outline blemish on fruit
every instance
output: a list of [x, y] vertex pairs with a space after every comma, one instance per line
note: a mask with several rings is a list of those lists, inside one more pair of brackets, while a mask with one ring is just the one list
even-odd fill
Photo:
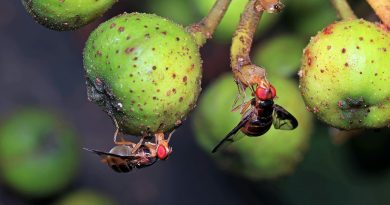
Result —
[[329, 44], [327, 47], [327, 50], [330, 50], [331, 48], [331, 46]]
[[120, 32], [122, 32], [126, 29], [123, 27], [119, 27], [118, 30]]
[[109, 28], [111, 29], [115, 27], [117, 25], [114, 23], [112, 23]]
[[173, 80], [174, 79], [176, 78], [176, 74], [174, 72], [172, 75]]
[[342, 52], [343, 54], [346, 53], [346, 49], [344, 48], [342, 48]]
[[323, 33], [326, 35], [332, 34], [333, 33], [332, 29], [333, 31], [333, 24], [330, 25], [323, 30]]
[[167, 35], [167, 33], [168, 32], [165, 31], [161, 32], [163, 35]]
[[125, 53], [128, 54], [132, 53], [135, 49], [134, 47], [129, 47], [125, 49]]

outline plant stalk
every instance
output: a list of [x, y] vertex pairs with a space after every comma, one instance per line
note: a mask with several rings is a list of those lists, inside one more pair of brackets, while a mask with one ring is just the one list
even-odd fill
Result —
[[262, 68], [253, 64], [250, 59], [250, 52], [252, 44], [254, 34], [257, 26], [259, 22], [264, 9], [260, 4], [260, 0], [249, 0], [242, 15], [238, 26], [235, 32], [234, 36], [232, 40], [231, 51], [231, 65], [232, 71], [238, 84], [244, 86], [240, 89], [244, 89], [247, 87], [255, 84], [262, 79], [264, 79], [266, 74], [265, 69]]
[[348, 0], [331, 0], [332, 3], [334, 7], [337, 11], [340, 17], [344, 20], [356, 19], [357, 18], [347, 1]]
[[387, 27], [390, 27], [390, 1], [388, 0], [367, 0], [367, 1], [373, 9], [375, 12]]
[[229, 5], [230, 5], [231, 0], [216, 0], [215, 4], [209, 12], [208, 15], [199, 22], [191, 25], [187, 27], [187, 31], [191, 33], [194, 37], [198, 45], [200, 46], [204, 45], [205, 42], [212, 37], [212, 36], [227, 10]]

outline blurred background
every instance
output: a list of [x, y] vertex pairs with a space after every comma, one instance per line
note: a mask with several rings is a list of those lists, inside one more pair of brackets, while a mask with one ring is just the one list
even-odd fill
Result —
[[[259, 138], [243, 139], [218, 155], [210, 155], [211, 148], [239, 122], [240, 116], [229, 111], [236, 93], [235, 85], [230, 75], [229, 58], [230, 40], [246, 0], [232, 0], [232, 4], [214, 39], [208, 42], [201, 50], [203, 61], [203, 90], [198, 106], [176, 132], [171, 142], [174, 152], [167, 161], [157, 163], [151, 167], [125, 174], [118, 174], [100, 162], [97, 156], [82, 150], [83, 146], [107, 151], [113, 146], [112, 139], [115, 128], [108, 116], [97, 106], [87, 100], [82, 57], [82, 50], [90, 32], [101, 22], [126, 11], [153, 12], [184, 25], [199, 21], [213, 4], [213, 0], [155, 0], [139, 1], [121, 0], [101, 18], [79, 30], [70, 32], [58, 32], [49, 30], [34, 22], [19, 1], [0, 1], [0, 141], [0, 205], [53, 204], [271, 204], [279, 205], [312, 204], [390, 204], [390, 130], [343, 132], [331, 129], [318, 121], [307, 112], [298, 91], [297, 73], [299, 69], [302, 50], [313, 35], [330, 23], [338, 19], [328, 0], [285, 0], [286, 8], [280, 15], [263, 15], [255, 41], [252, 54], [254, 62], [267, 68], [271, 79], [280, 93], [276, 102], [294, 114], [300, 122], [299, 129], [290, 132], [273, 130]], [[373, 21], [377, 19], [368, 5], [362, 0], [349, 1], [358, 16]]]

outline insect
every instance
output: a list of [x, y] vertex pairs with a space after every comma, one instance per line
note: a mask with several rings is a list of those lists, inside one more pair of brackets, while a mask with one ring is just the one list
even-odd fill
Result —
[[[165, 134], [161, 132], [154, 134], [155, 142], [145, 141], [141, 145], [129, 141], [117, 142], [117, 145], [108, 152], [105, 152], [91, 149], [83, 148], [86, 150], [94, 153], [102, 157], [102, 163], [106, 164], [115, 171], [124, 173], [129, 172], [136, 168], [138, 169], [150, 166], [154, 164], [158, 160], [166, 160], [172, 152], [172, 148], [168, 144], [173, 132], [170, 133], [168, 139], [165, 139]], [[154, 136], [148, 136], [142, 138], [146, 140], [150, 140]]]
[[211, 152], [214, 153], [223, 145], [227, 143], [231, 143], [236, 141], [241, 138], [239, 134], [239, 130], [240, 131], [247, 136], [260, 136], [266, 133], [270, 128], [272, 123], [276, 129], [287, 130], [291, 130], [295, 129], [299, 125], [295, 117], [282, 107], [274, 103], [273, 99], [276, 97], [276, 89], [269, 83], [264, 79], [258, 86], [255, 91], [255, 97], [250, 100], [239, 107], [241, 107], [241, 113], [243, 116], [241, 120], [216, 146]]

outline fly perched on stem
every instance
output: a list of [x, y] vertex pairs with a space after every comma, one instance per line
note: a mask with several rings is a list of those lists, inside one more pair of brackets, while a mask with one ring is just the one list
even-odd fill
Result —
[[282, 107], [274, 103], [273, 99], [276, 97], [276, 90], [268, 81], [264, 79], [258, 85], [255, 91], [255, 97], [241, 105], [235, 109], [241, 108], [241, 113], [243, 116], [239, 123], [220, 141], [212, 151], [213, 154], [220, 149], [222, 145], [225, 145], [229, 143], [232, 143], [238, 140], [243, 136], [238, 133], [242, 133], [247, 136], [260, 136], [266, 133], [270, 128], [272, 123], [276, 129], [287, 130], [291, 130], [295, 129], [299, 125], [295, 117]]

